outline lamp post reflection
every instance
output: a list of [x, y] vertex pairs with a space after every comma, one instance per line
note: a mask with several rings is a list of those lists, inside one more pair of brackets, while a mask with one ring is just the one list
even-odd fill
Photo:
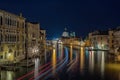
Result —
[[38, 56], [38, 54], [39, 50], [37, 46], [35, 46], [32, 51], [33, 53], [34, 61], [35, 65], [34, 76], [35, 78], [37, 74], [38, 74], [39, 70], [38, 68], [40, 63]]
[[39, 66], [40, 66], [39, 62], [40, 64], [39, 58], [36, 58], [35, 61], [35, 68], [34, 73], [34, 77], [36, 77], [39, 71]]

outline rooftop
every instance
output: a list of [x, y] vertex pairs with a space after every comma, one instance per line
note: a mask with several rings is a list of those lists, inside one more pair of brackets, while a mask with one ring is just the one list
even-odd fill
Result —
[[108, 35], [108, 31], [95, 31], [91, 33], [93, 34], [91, 35]]
[[24, 19], [25, 19], [22, 15], [22, 13], [19, 14], [21, 15], [18, 15], [8, 12], [4, 10], [1, 10], [0, 8], [0, 12], [7, 13], [14, 16]]

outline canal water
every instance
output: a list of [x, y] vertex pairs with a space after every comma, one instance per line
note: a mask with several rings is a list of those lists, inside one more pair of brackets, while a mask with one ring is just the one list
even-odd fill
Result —
[[[56, 68], [56, 73], [55, 73], [52, 75], [48, 77], [43, 79], [44, 80], [120, 80], [120, 63], [114, 61], [114, 60], [113, 56], [109, 55], [110, 54], [106, 51], [89, 51], [86, 49], [82, 47], [81, 47], [77, 49], [73, 49], [73, 47], [69, 47], [68, 51], [69, 55], [69, 58], [68, 63], [64, 66], [59, 71], [58, 72]], [[59, 54], [61, 52], [60, 50]]]
[[[50, 72], [45, 76], [41, 79], [39, 80], [120, 80], [120, 63], [114, 62], [113, 58], [109, 55], [107, 51], [89, 51], [86, 49], [82, 47], [78, 48], [74, 48], [72, 47], [66, 48], [62, 46], [58, 46], [57, 49], [54, 49], [52, 54], [51, 56], [52, 68], [53, 71]], [[23, 68], [22, 66], [20, 70], [16, 72], [12, 71], [0, 71], [1, 74], [0, 79], [3, 80], [14, 80], [32, 70], [34, 70], [34, 76], [38, 74], [38, 67], [41, 65], [39, 59], [35, 59], [35, 66], [30, 68]], [[57, 64], [58, 60], [62, 60], [64, 61], [59, 65]], [[67, 52], [68, 54], [68, 55], [66, 54]], [[63, 60], [64, 58], [66, 60]]]

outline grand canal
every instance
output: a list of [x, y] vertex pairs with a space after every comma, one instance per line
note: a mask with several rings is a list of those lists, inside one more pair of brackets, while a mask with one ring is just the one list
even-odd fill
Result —
[[72, 46], [68, 47], [61, 45], [59, 45], [54, 48], [51, 54], [50, 60], [45, 63], [47, 64], [41, 65], [39, 59], [37, 58], [34, 60], [35, 64], [36, 65], [30, 68], [25, 68], [21, 67], [19, 71], [16, 72], [12, 71], [0, 71], [1, 73], [0, 79], [3, 80], [39, 80], [120, 80], [120, 64], [114, 61], [114, 58], [112, 61], [112, 56], [109, 55], [107, 51], [88, 51], [87, 48], [81, 47], [76, 47]]

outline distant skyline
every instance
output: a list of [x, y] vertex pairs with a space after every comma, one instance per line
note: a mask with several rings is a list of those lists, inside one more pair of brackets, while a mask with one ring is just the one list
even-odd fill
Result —
[[75, 31], [77, 36], [85, 36], [90, 32], [94, 30], [106, 30], [110, 28], [115, 28], [119, 26], [120, 26], [120, 5], [119, 7], [120, 0], [1, 0], [0, 5], [0, 9], [13, 13], [19, 15], [21, 12], [23, 15], [28, 21], [33, 22], [39, 22], [42, 28], [46, 30], [47, 30], [47, 35], [48, 39], [56, 38], [61, 36], [63, 31], [64, 31], [65, 26], [68, 30], [69, 31]]

